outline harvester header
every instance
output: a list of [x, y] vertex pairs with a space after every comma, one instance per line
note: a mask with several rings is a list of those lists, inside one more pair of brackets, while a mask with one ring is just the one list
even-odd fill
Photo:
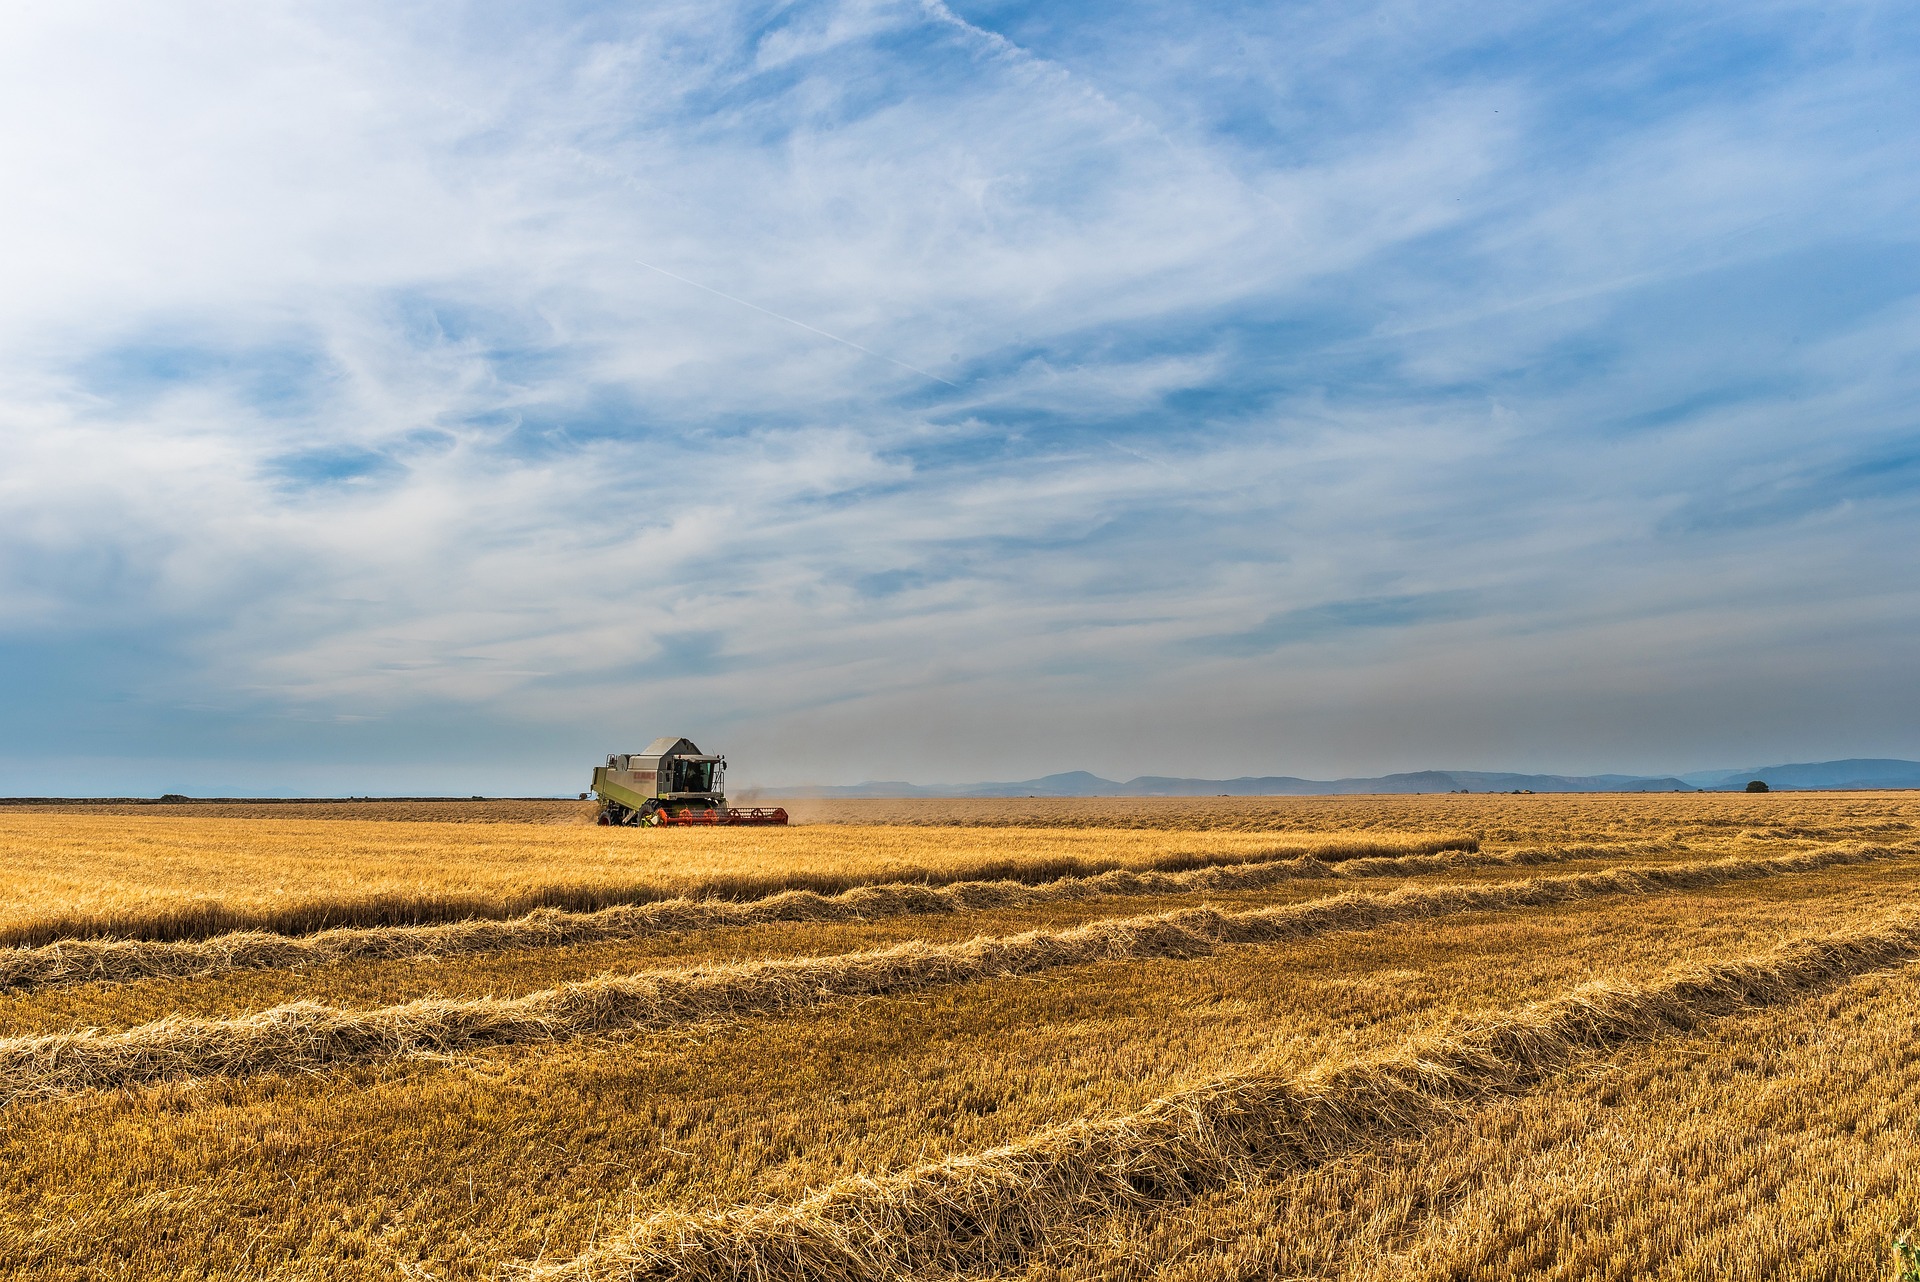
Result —
[[783, 808], [728, 808], [724, 792], [725, 756], [703, 753], [687, 738], [664, 737], [654, 740], [642, 753], [610, 754], [604, 766], [594, 767], [592, 788], [602, 803], [597, 822], [602, 825], [704, 825], [787, 824], [789, 816]]

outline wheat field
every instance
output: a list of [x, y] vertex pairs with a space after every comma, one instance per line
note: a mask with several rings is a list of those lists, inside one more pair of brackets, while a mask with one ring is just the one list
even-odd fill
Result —
[[1893, 793], [1074, 801], [797, 803], [791, 830], [599, 830], [563, 803], [406, 803], [287, 807], [17, 806], [0, 809], [0, 1276], [25, 1279], [1224, 1278], [1888, 1278], [1893, 1237], [1920, 1222], [1920, 892], [1920, 796]]

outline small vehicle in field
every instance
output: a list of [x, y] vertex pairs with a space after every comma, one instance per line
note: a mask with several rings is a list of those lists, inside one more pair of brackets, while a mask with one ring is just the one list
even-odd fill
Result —
[[601, 802], [597, 823], [623, 826], [788, 824], [788, 814], [783, 808], [729, 808], [724, 793], [725, 756], [702, 753], [688, 738], [664, 737], [654, 740], [642, 753], [610, 754], [605, 765], [593, 768], [592, 790]]

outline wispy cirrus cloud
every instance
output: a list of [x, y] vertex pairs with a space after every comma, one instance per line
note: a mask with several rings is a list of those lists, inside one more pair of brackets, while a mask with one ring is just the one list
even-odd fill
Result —
[[105, 752], [138, 759], [158, 785], [340, 791], [355, 762], [404, 763], [344, 788], [564, 789], [603, 744], [664, 727], [718, 737], [761, 780], [1154, 770], [1171, 744], [1195, 773], [1366, 773], [1432, 764], [1674, 770], [1762, 757], [1915, 753], [1901, 693], [1916, 610], [1914, 174], [1920, 32], [1902, 11], [1869, 5], [1564, 11], [1478, 6], [1111, 7], [904, 4], [239, 7], [201, 2], [161, 13], [85, 4], [0, 17], [0, 159], [20, 193], [0, 206], [0, 444], [0, 637], [14, 681], [6, 704], [12, 790], [89, 788], [71, 762]]

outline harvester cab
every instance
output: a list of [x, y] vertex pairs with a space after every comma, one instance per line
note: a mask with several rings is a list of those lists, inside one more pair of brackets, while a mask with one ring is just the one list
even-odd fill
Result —
[[664, 737], [654, 740], [642, 753], [610, 754], [605, 765], [593, 770], [593, 790], [602, 803], [597, 822], [602, 825], [785, 824], [789, 819], [784, 809], [727, 808], [724, 792], [725, 757], [703, 753], [687, 738]]

